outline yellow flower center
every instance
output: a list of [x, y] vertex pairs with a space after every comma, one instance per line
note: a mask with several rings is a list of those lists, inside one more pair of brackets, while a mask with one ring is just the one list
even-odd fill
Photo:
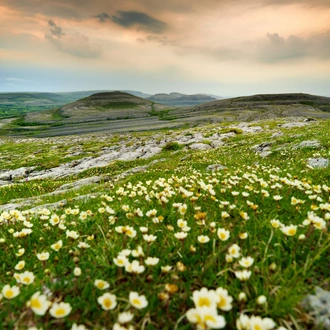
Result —
[[59, 308], [55, 311], [55, 315], [58, 316], [62, 316], [66, 314], [66, 312], [64, 308]]
[[99, 282], [97, 285], [99, 289], [102, 289], [104, 287], [104, 283], [103, 282]]
[[30, 306], [33, 308], [41, 308], [42, 306], [40, 302], [37, 298], [33, 298], [35, 299], [31, 299]]
[[228, 236], [224, 233], [222, 231], [220, 234], [220, 238], [223, 239], [224, 239]]
[[106, 308], [110, 308], [112, 305], [112, 301], [109, 299], [105, 299], [104, 301], [104, 305]]
[[210, 321], [215, 323], [216, 321], [216, 319], [211, 315], [205, 315], [204, 320], [206, 321]]
[[30, 283], [30, 278], [28, 277], [24, 277], [22, 282], [26, 283]]
[[296, 232], [296, 228], [291, 228], [288, 230], [288, 234], [293, 236], [293, 234], [294, 236]]
[[14, 293], [13, 290], [10, 289], [5, 292], [5, 297], [9, 299], [13, 297]]
[[199, 298], [198, 302], [198, 306], [201, 307], [205, 306], [210, 307], [211, 304], [210, 299], [209, 299], [205, 297], [200, 297], [202, 298]]
[[225, 299], [222, 297], [220, 297], [220, 301], [218, 303], [218, 307], [221, 308], [225, 307], [226, 305], [226, 299]]
[[136, 305], [140, 306], [141, 305], [141, 301], [138, 299], [136, 298], [132, 300], [132, 302], [135, 306]]

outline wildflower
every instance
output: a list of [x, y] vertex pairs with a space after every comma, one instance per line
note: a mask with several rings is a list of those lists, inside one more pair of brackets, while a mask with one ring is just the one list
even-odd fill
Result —
[[186, 213], [187, 209], [187, 205], [185, 204], [183, 204], [179, 206], [178, 209], [178, 210], [181, 215], [184, 215]]
[[301, 234], [298, 236], [298, 240], [305, 240], [306, 238], [307, 237], [303, 234]]
[[220, 300], [220, 298], [216, 293], [214, 290], [208, 290], [208, 289], [204, 287], [199, 290], [195, 290], [193, 293], [192, 299], [194, 303], [196, 308], [206, 307], [211, 308], [215, 308], [217, 304]]
[[282, 199], [283, 197], [279, 195], [274, 195], [273, 198], [275, 201], [278, 201]]
[[243, 257], [240, 261], [239, 259], [239, 264], [243, 267], [248, 268], [253, 265], [254, 259], [252, 257], [248, 256], [249, 257]]
[[224, 211], [221, 212], [221, 218], [223, 219], [225, 219], [231, 216], [230, 215], [228, 212]]
[[251, 271], [244, 270], [242, 271], [237, 271], [235, 272], [235, 276], [242, 281], [245, 281], [249, 279], [252, 273], [251, 272]]
[[226, 254], [226, 258], [225, 256], [226, 260], [226, 262], [229, 263], [233, 262], [233, 258], [230, 254]]
[[54, 214], [53, 214], [50, 219], [49, 222], [50, 220], [51, 225], [55, 226], [56, 225], [60, 223], [60, 219], [58, 215]]
[[8, 284], [3, 287], [2, 292], [3, 297], [7, 299], [11, 299], [17, 296], [20, 292], [20, 291], [19, 287], [15, 286], [10, 287]]
[[135, 260], [134, 259], [132, 263], [127, 262], [125, 265], [125, 270], [130, 273], [137, 274], [139, 274], [145, 271], [145, 267], [142, 265], [140, 265], [139, 261]]
[[85, 249], [90, 247], [90, 245], [85, 242], [79, 242], [78, 247], [79, 248]]
[[232, 244], [234, 245], [231, 245], [228, 249], [229, 254], [234, 258], [239, 258], [240, 256], [240, 247], [236, 244]]
[[71, 328], [71, 330], [89, 330], [83, 325], [78, 325], [75, 323], [74, 323]]
[[153, 235], [149, 235], [145, 234], [144, 233], [143, 238], [147, 243], [151, 243], [155, 241], [157, 238], [157, 236]]
[[94, 286], [101, 290], [105, 290], [105, 289], [109, 288], [110, 285], [109, 284], [107, 281], [105, 281], [97, 279], [97, 280], [94, 281]]
[[118, 314], [118, 322], [122, 324], [124, 324], [129, 322], [133, 319], [134, 315], [133, 313], [129, 312], [123, 312]]
[[74, 276], [78, 277], [79, 276], [80, 276], [82, 272], [80, 268], [79, 267], [75, 267], [73, 272]]
[[142, 233], [147, 233], [148, 232], [148, 228], [146, 227], [141, 227], [139, 228]]
[[20, 270], [24, 268], [25, 266], [25, 261], [19, 261], [14, 268], [17, 270]]
[[140, 295], [136, 292], [132, 291], [129, 295], [129, 301], [132, 306], [138, 309], [142, 309], [146, 307], [148, 304], [148, 302], [145, 296], [144, 295]]
[[201, 235], [197, 237], [198, 241], [203, 244], [206, 243], [207, 243], [211, 240], [210, 239], [209, 237], [204, 235]]
[[80, 236], [79, 235], [76, 231], [72, 230], [73, 231], [68, 230], [66, 232], [66, 236], [69, 238], [76, 239]]
[[157, 210], [155, 209], [154, 209], [147, 211], [146, 214], [147, 217], [151, 217], [152, 218], [156, 216], [157, 212]]
[[61, 249], [63, 245], [63, 241], [61, 240], [59, 240], [59, 241], [51, 245], [51, 248], [56, 251], [59, 251], [60, 247]]
[[168, 293], [172, 294], [176, 293], [179, 289], [179, 287], [175, 284], [171, 284], [167, 283], [166, 285], [165, 283], [165, 289]]
[[70, 313], [72, 309], [71, 305], [68, 303], [63, 302], [57, 303], [55, 301], [49, 311], [50, 315], [54, 317], [55, 318], [62, 318], [70, 314]]
[[174, 237], [178, 239], [179, 240], [184, 240], [187, 236], [188, 234], [184, 232], [178, 232], [174, 234]]
[[46, 312], [51, 305], [51, 302], [47, 300], [47, 299], [46, 295], [41, 295], [39, 291], [34, 294], [33, 295], [27, 303], [27, 306], [31, 308], [34, 313], [38, 315], [45, 315]]
[[217, 233], [218, 236], [220, 240], [224, 241], [228, 240], [228, 239], [230, 236], [230, 232], [227, 230], [223, 228], [218, 228]]
[[257, 300], [257, 304], [260, 305], [264, 304], [268, 301], [267, 300], [266, 296], [262, 295], [258, 297]]
[[105, 293], [97, 299], [98, 303], [101, 305], [102, 309], [107, 310], [113, 310], [117, 305], [116, 296], [110, 293]]
[[165, 265], [167, 266], [161, 266], [162, 273], [166, 273], [170, 272], [173, 267], [169, 265]]
[[25, 249], [23, 248], [22, 248], [18, 250], [18, 253], [14, 254], [19, 257], [23, 255], [25, 253]]
[[154, 265], [158, 264], [159, 260], [159, 258], [155, 257], [148, 257], [145, 261], [146, 264], [150, 266], [154, 266]]
[[248, 237], [248, 233], [244, 232], [246, 233], [240, 233], [239, 236], [240, 239], [246, 239]]
[[116, 266], [120, 267], [124, 267], [129, 261], [125, 255], [118, 255], [118, 257], [117, 258], [113, 258], [113, 262], [114, 262]]
[[48, 260], [50, 255], [49, 252], [41, 252], [43, 253], [38, 253], [37, 256], [38, 259], [42, 261]]
[[184, 219], [180, 219], [178, 220], [177, 221], [177, 225], [179, 228], [183, 228], [187, 226], [187, 221], [183, 220]]
[[244, 220], [248, 220], [249, 218], [248, 213], [243, 211], [240, 211], [239, 213], [242, 219]]
[[281, 222], [280, 221], [276, 219], [272, 219], [270, 222], [273, 228], [278, 228], [283, 226]]
[[290, 236], [294, 236], [296, 234], [297, 230], [297, 226], [295, 225], [290, 225], [288, 226], [283, 226], [281, 229], [281, 230], [285, 235]]
[[215, 329], [224, 328], [226, 324], [224, 317], [220, 315], [218, 315], [216, 309], [204, 307], [201, 308], [191, 309], [190, 309], [186, 312], [186, 316], [189, 322], [197, 325], [197, 329]]
[[22, 273], [19, 276], [19, 282], [25, 285], [28, 285], [34, 282], [35, 277], [33, 273], [28, 271], [26, 271]]
[[136, 249], [131, 251], [133, 257], [143, 257], [144, 255], [144, 254], [143, 250], [141, 246], [138, 246]]
[[246, 301], [247, 298], [245, 293], [244, 292], [240, 292], [238, 296], [238, 300], [241, 301]]

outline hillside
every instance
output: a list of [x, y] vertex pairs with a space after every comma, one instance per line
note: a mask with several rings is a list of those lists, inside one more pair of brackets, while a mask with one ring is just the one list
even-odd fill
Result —
[[[306, 121], [293, 117], [240, 123], [222, 122], [184, 129], [114, 134], [94, 134], [45, 138], [0, 138], [0, 236], [1, 284], [0, 317], [2, 329], [120, 329], [187, 330], [200, 329], [221, 328], [231, 330], [253, 328], [236, 326], [250, 321], [256, 329], [279, 330], [327, 329], [323, 324], [330, 324], [329, 310], [330, 216], [330, 146], [329, 142], [330, 120]], [[209, 321], [217, 320], [217, 328]]]
[[[103, 90], [95, 91], [60, 92], [58, 93], [26, 92], [0, 93], [0, 119], [16, 116], [20, 116], [30, 112], [50, 110], [78, 100], [100, 92], [107, 92]], [[136, 96], [145, 98], [151, 95], [136, 91], [124, 91]]]
[[312, 117], [321, 118], [330, 116], [330, 98], [326, 97], [299, 93], [291, 93], [287, 94], [262, 94], [250, 96], [246, 96], [215, 101], [192, 107], [188, 107], [177, 109], [170, 113], [178, 119], [184, 119], [191, 118], [196, 121], [205, 120], [217, 121], [221, 120], [240, 121], [249, 121], [270, 118], [297, 116]]
[[160, 93], [152, 96], [148, 97], [148, 99], [155, 102], [172, 106], [176, 106], [180, 107], [185, 106], [191, 106], [200, 104], [216, 100], [216, 98], [203, 94], [197, 94], [189, 95], [178, 93], [172, 93], [168, 94], [164, 93]]
[[0, 121], [0, 134], [9, 135], [53, 136], [99, 132], [120, 132], [150, 130], [165, 128], [192, 127], [198, 125], [228, 121], [236, 122], [289, 117], [320, 118], [330, 118], [330, 98], [306, 94], [271, 94], [248, 96], [229, 99], [218, 100], [191, 107], [172, 107], [155, 103], [149, 100], [118, 91], [112, 92], [97, 93], [55, 109], [41, 112], [33, 112], [17, 119], [9, 119]]

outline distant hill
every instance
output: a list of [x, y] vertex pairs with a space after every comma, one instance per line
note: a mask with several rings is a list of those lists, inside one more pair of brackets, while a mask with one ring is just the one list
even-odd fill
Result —
[[176, 106], [180, 107], [185, 106], [191, 106], [200, 104], [216, 100], [216, 98], [205, 94], [197, 94], [189, 95], [178, 93], [174, 93], [174, 92], [169, 94], [163, 93], [159, 93], [152, 96], [148, 97], [148, 99], [155, 102], [172, 106]]
[[[104, 90], [97, 90], [95, 91], [84, 91], [70, 92], [50, 93], [28, 92], [0, 93], [0, 118], [5, 118], [22, 115], [31, 112], [48, 110], [53, 109], [89, 96], [96, 93], [103, 92], [107, 92]], [[124, 91], [134, 95], [145, 98], [151, 96], [150, 94], [146, 94], [138, 91]]]
[[241, 121], [250, 121], [268, 118], [297, 116], [308, 117], [328, 117], [330, 114], [330, 98], [326, 97], [300, 93], [289, 93], [285, 94], [260, 94], [251, 96], [247, 96], [218, 100], [191, 107], [179, 108], [170, 113], [178, 119], [182, 118], [198, 118], [197, 121], [203, 120], [220, 121], [218, 120]]
[[28, 122], [49, 123], [50, 124], [58, 122], [62, 124], [69, 123], [90, 122], [104, 120], [130, 119], [135, 118], [147, 117], [161, 110], [168, 109], [167, 106], [155, 104], [152, 101], [123, 92], [119, 91], [113, 92], [104, 92], [93, 94], [87, 97], [65, 105], [54, 110], [30, 113], [25, 116], [25, 121]]
[[155, 103], [154, 101], [123, 92], [116, 91], [97, 93], [51, 110], [29, 113], [16, 119], [6, 119], [0, 122], [1, 134], [10, 135], [49, 136], [78, 134], [96, 132], [121, 132], [171, 128], [183, 126], [191, 126], [202, 125], [206, 123], [253, 121], [281, 117], [330, 118], [330, 98], [326, 97], [299, 93], [283, 94], [266, 94], [238, 97], [229, 99], [217, 100], [189, 107], [176, 107]]

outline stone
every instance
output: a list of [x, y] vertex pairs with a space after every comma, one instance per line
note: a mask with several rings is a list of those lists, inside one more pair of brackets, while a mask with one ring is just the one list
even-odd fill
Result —
[[271, 135], [271, 139], [272, 138], [280, 137], [284, 135], [284, 133], [280, 131], [276, 132], [275, 132]]
[[307, 165], [313, 168], [325, 168], [329, 166], [329, 159], [323, 158], [309, 158], [307, 162]]
[[211, 164], [213, 165], [209, 165], [207, 168], [208, 171], [223, 170], [227, 169], [227, 167], [223, 165], [219, 164]]
[[303, 141], [296, 147], [299, 148], [320, 148], [321, 146], [320, 142], [317, 140], [305, 140], [307, 141]]
[[209, 150], [213, 148], [208, 144], [200, 143], [199, 143], [194, 143], [190, 145], [189, 148], [193, 150]]
[[308, 295], [301, 303], [302, 307], [306, 310], [314, 315], [316, 325], [317, 329], [330, 330], [330, 292], [326, 291], [319, 287], [316, 287], [315, 291], [315, 295]]

